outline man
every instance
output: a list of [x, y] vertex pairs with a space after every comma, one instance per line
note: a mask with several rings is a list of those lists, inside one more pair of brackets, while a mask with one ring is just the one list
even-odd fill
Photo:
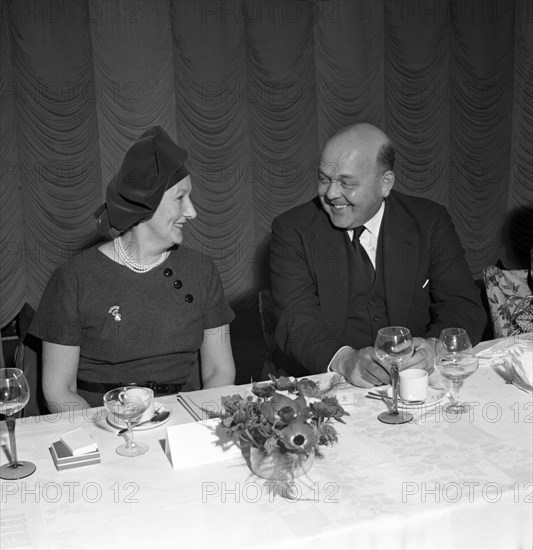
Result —
[[[394, 149], [384, 132], [369, 124], [357, 124], [342, 129], [327, 142], [321, 156], [318, 178], [318, 197], [279, 216], [272, 224], [271, 267], [271, 283], [277, 318], [276, 341], [281, 351], [276, 364], [289, 374], [297, 376], [329, 370], [341, 373], [354, 385], [366, 387], [390, 382], [389, 366], [378, 363], [373, 347], [378, 328], [395, 325], [408, 327], [415, 338], [415, 354], [401, 366], [433, 369], [434, 344], [442, 329], [448, 327], [464, 327], [469, 334], [473, 344], [479, 343], [486, 321], [486, 316], [464, 255], [461, 243], [445, 208], [429, 200], [407, 196], [392, 190], [394, 183]], [[353, 233], [361, 236], [352, 242]]]

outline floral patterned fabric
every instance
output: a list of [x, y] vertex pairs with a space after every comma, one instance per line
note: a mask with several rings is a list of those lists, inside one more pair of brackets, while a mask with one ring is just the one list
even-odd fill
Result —
[[490, 309], [495, 338], [511, 336], [518, 333], [529, 332], [533, 331], [533, 299], [527, 281], [527, 270], [503, 270], [495, 266], [488, 266], [483, 271], [483, 277]]

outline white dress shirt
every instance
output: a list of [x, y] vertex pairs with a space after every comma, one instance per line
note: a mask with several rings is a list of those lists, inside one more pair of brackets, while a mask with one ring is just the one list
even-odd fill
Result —
[[[364, 224], [365, 230], [361, 235], [359, 241], [362, 247], [364, 248], [370, 259], [375, 270], [376, 268], [376, 256], [379, 232], [384, 213], [385, 205], [385, 201], [383, 201], [378, 211], [369, 221]], [[351, 229], [347, 230], [350, 240], [352, 240], [354, 231]]]
[[[361, 235], [359, 241], [362, 247], [364, 248], [370, 259], [375, 270], [376, 268], [376, 256], [379, 233], [385, 209], [385, 201], [383, 201], [378, 211], [369, 221], [364, 224], [366, 230]], [[351, 346], [344, 346], [338, 349], [328, 365], [327, 371], [330, 372], [330, 367], [338, 353], [342, 350]], [[350, 240], [353, 240], [354, 231], [352, 229], [347, 230]]]

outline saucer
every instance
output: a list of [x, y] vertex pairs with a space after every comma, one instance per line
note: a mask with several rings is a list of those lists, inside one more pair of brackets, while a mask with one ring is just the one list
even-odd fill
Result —
[[[434, 407], [446, 397], [447, 390], [442, 388], [435, 388], [430, 386], [428, 389], [428, 396], [424, 402], [420, 403], [421, 402], [412, 403], [403, 399], [398, 395], [398, 410], [414, 410], [423, 408], [426, 409]], [[392, 399], [392, 388], [389, 386], [377, 391], [374, 387], [374, 391]]]
[[[138, 426], [134, 426], [134, 431], [144, 431], [153, 429], [165, 424], [170, 419], [171, 413], [164, 420], [156, 422], [148, 422], [142, 425]], [[125, 423], [119, 422], [113, 422], [108, 414], [106, 419], [108, 424], [112, 427], [118, 429], [122, 429], [127, 427]], [[155, 413], [159, 412], [168, 411], [168, 408], [162, 403], [156, 400], [154, 403], [154, 407]]]

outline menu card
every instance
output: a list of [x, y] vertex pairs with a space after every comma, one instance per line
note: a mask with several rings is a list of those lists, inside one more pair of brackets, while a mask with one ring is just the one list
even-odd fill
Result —
[[220, 419], [211, 419], [206, 421], [169, 426], [166, 430], [165, 452], [174, 470], [184, 469], [235, 459], [242, 459], [242, 454], [240, 448], [226, 434], [221, 425]]

